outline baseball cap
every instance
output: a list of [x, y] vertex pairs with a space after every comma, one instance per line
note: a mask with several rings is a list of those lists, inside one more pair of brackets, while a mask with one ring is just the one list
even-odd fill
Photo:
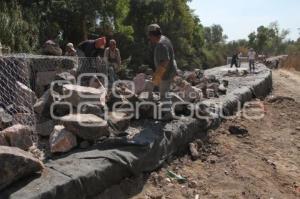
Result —
[[160, 31], [161, 30], [160, 26], [157, 24], [152, 24], [148, 26], [148, 34], [149, 32]]

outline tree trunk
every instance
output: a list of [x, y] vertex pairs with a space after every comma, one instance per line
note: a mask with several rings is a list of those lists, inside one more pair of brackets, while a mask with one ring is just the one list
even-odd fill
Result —
[[88, 34], [86, 22], [86, 16], [83, 16], [82, 19], [82, 33], [83, 41], [88, 40]]

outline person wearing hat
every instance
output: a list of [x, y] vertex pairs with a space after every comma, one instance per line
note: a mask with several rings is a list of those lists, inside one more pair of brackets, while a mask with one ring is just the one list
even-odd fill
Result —
[[111, 82], [113, 82], [118, 79], [117, 78], [116, 73], [118, 73], [120, 71], [121, 67], [121, 58], [119, 49], [117, 48], [117, 44], [115, 40], [113, 38], [109, 43], [109, 47], [105, 49], [104, 56], [104, 60], [106, 63], [108, 67], [109, 71], [109, 77], [111, 80]]
[[85, 57], [99, 57], [97, 56], [103, 57], [104, 52], [106, 43], [106, 39], [105, 37], [101, 37], [95, 40], [87, 40], [82, 42], [78, 45], [78, 49], [83, 53]]
[[173, 46], [170, 40], [166, 36], [162, 35], [162, 32], [160, 26], [156, 24], [152, 24], [148, 26], [148, 37], [152, 45], [154, 45], [154, 61], [155, 71], [153, 77], [153, 82], [155, 86], [159, 88], [161, 102], [162, 106], [166, 111], [163, 116], [162, 120], [169, 120], [173, 119], [173, 114], [171, 100], [169, 96], [168, 96], [173, 78], [176, 76], [177, 68]]
[[74, 47], [73, 43], [69, 43], [66, 45], [66, 49], [65, 56], [77, 56], [77, 52], [75, 48]]
[[254, 74], [255, 70], [255, 65], [256, 53], [253, 48], [250, 48], [249, 53], [248, 51], [248, 55], [249, 65], [250, 73], [253, 72]]

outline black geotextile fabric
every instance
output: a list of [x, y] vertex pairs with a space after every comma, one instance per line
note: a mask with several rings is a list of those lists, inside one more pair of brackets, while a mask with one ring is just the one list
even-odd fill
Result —
[[[0, 194], [0, 198], [21, 199], [81, 199], [90, 198], [102, 192], [112, 185], [119, 183], [122, 179], [145, 172], [152, 171], [161, 166], [164, 161], [180, 151], [186, 149], [189, 143], [197, 138], [205, 137], [207, 129], [217, 127], [221, 121], [221, 117], [217, 111], [214, 118], [209, 121], [193, 119], [183, 119], [179, 121], [173, 121], [167, 124], [159, 124], [149, 121], [144, 121], [141, 132], [137, 134], [130, 140], [122, 138], [116, 138], [107, 140], [91, 149], [84, 151], [75, 151], [47, 162], [45, 170], [40, 176], [35, 176], [31, 178], [15, 184]], [[250, 100], [254, 97], [266, 96], [272, 90], [272, 75], [270, 71], [263, 66], [258, 74], [246, 86], [238, 87], [234, 87], [229, 94], [219, 99], [222, 103], [220, 110], [229, 114], [233, 113], [236, 109], [236, 105], [239, 100], [242, 103]]]

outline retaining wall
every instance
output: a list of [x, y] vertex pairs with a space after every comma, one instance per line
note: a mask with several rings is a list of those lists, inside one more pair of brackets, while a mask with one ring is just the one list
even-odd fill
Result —
[[[144, 172], [152, 171], [158, 168], [167, 159], [181, 150], [186, 149], [187, 145], [195, 139], [206, 135], [208, 129], [218, 127], [222, 119], [219, 114], [214, 114], [214, 116], [210, 121], [184, 118], [178, 121], [173, 121], [166, 124], [153, 121], [142, 121], [131, 128], [139, 129], [140, 133], [135, 135], [132, 139], [116, 138], [107, 140], [91, 149], [84, 151], [73, 151], [73, 152], [49, 161], [45, 164], [46, 168], [42, 175], [30, 178], [16, 184], [0, 194], [0, 198], [21, 199], [81, 199], [90, 198], [102, 192], [107, 188], [114, 184], [118, 183], [125, 178]], [[209, 103], [223, 104], [220, 107], [222, 111], [231, 115], [236, 109], [238, 102], [243, 103], [250, 100], [254, 97], [264, 97], [272, 90], [272, 72], [263, 65], [260, 65], [255, 75], [249, 75], [245, 77], [222, 77], [226, 72], [226, 67], [220, 67], [209, 70], [204, 73], [209, 74], [217, 75], [217, 78], [229, 80], [229, 91], [227, 95], [216, 99], [206, 100]]]

